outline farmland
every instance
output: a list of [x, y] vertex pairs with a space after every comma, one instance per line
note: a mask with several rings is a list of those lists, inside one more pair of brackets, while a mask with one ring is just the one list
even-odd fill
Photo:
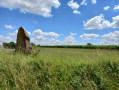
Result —
[[4, 52], [5, 53], [0, 53], [0, 87], [2, 90], [7, 89], [26, 89], [31, 89], [35, 90], [42, 89], [53, 89], [57, 90], [58, 89], [62, 90], [67, 89], [76, 89], [80, 90], [84, 89], [93, 90], [112, 90], [116, 89], [117, 90], [119, 87], [119, 51], [117, 50], [103, 49], [87, 49], [67, 48], [48, 48], [44, 47], [44, 48], [41, 47], [37, 48], [36, 47], [31, 55], [27, 55], [19, 53], [15, 53], [11, 50], [1, 49], [0, 52]]

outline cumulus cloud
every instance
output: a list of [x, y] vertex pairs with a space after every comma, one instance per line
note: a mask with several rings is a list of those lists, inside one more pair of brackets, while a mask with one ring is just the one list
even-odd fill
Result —
[[98, 29], [111, 28], [119, 28], [119, 15], [114, 17], [112, 17], [113, 22], [111, 22], [107, 20], [104, 19], [104, 15], [102, 14], [98, 15], [100, 16], [96, 16], [92, 18], [89, 20], [87, 20], [86, 24], [84, 21], [84, 25], [85, 29]]
[[66, 38], [62, 41], [63, 45], [76, 45], [77, 44], [77, 40], [76, 42], [75, 37], [71, 36], [66, 36], [68, 37], [64, 37]]
[[119, 10], [119, 4], [118, 5], [114, 5], [116, 6], [112, 9], [115, 10]]
[[102, 14], [98, 16], [96, 16], [93, 18], [92, 18], [85, 23], [84, 21], [84, 27], [85, 25], [86, 29], [102, 29], [103, 27], [101, 23], [104, 19], [104, 15]]
[[52, 16], [51, 11], [52, 11], [52, 7], [57, 8], [60, 6], [60, 2], [57, 0], [0, 0], [0, 6], [5, 8], [9, 8], [10, 10], [14, 9], [19, 8], [22, 13], [26, 13], [27, 12], [35, 14], [45, 16], [43, 17], [48, 17]]
[[31, 42], [36, 44], [37, 45], [61, 45], [61, 41], [60, 40], [52, 39], [45, 38], [44, 36], [39, 36], [35, 38], [33, 38], [32, 37]]
[[82, 35], [80, 35], [81, 38], [85, 40], [91, 40], [92, 38], [96, 38], [100, 36], [99, 34], [85, 34], [85, 33]]
[[[36, 36], [36, 38], [32, 38], [31, 41], [36, 44], [45, 45], [73, 45], [77, 44], [77, 41], [76, 41], [74, 36], [78, 34], [76, 33], [72, 33], [71, 31], [70, 35], [72, 36], [67, 36], [63, 39], [65, 40], [60, 40], [62, 41], [54, 39], [57, 38], [62, 34], [58, 34], [54, 32], [44, 32], [40, 29], [36, 29], [38, 30], [34, 30], [32, 34], [32, 35]], [[50, 36], [53, 38], [51, 39], [47, 37], [46, 39], [46, 36]]]
[[76, 14], [81, 14], [81, 12], [77, 10], [74, 10], [73, 13]]
[[45, 44], [45, 40], [46, 40], [48, 39], [42, 36], [38, 36], [35, 38], [31, 38], [31, 42], [37, 44], [35, 45], [41, 44], [39, 45]]
[[80, 5], [87, 5], [87, 0], [83, 0]]
[[14, 37], [15, 39], [17, 36], [18, 30], [17, 30], [13, 33], [9, 33], [9, 35]]
[[102, 36], [103, 38], [101, 42], [102, 44], [109, 45], [119, 45], [119, 31], [115, 31], [107, 34], [105, 34]]
[[118, 16], [112, 17], [113, 21], [111, 24], [111, 27], [114, 28], [119, 28], [119, 14]]
[[[87, 0], [82, 0], [81, 4], [79, 5], [87, 5]], [[96, 4], [98, 2], [95, 0], [91, 0], [92, 5], [93, 4]]]
[[102, 25], [102, 29], [105, 28], [111, 27], [111, 23], [107, 20], [103, 20]]
[[38, 36], [51, 36], [53, 38], [57, 38], [61, 35], [54, 32], [44, 32], [40, 29], [36, 29], [38, 30], [34, 30], [32, 34]]
[[92, 4], [96, 4], [97, 1], [95, 0], [91, 0]]
[[11, 25], [5, 25], [5, 28], [9, 29], [13, 29], [15, 28]]
[[73, 36], [77, 35], [77, 33], [72, 33], [71, 31], [70, 35]]
[[7, 42], [8, 43], [12, 41], [12, 40], [9, 36], [5, 37], [1, 35], [0, 36], [0, 44], [4, 43], [2, 42]]
[[41, 36], [39, 37], [33, 38], [32, 37], [31, 42], [37, 44], [35, 45], [40, 45], [38, 44], [43, 45], [77, 45], [78, 42], [74, 39], [76, 38], [72, 36], [68, 36], [63, 39], [65, 40], [57, 40], [53, 38], [54, 39], [45, 38], [45, 36]]
[[108, 6], [104, 7], [104, 10], [108, 10], [110, 7], [111, 6]]
[[72, 0], [71, 0], [66, 4], [69, 4], [67, 5], [73, 9], [73, 13], [76, 14], [81, 14], [81, 12], [77, 9], [81, 6], [76, 2], [75, 2]]
[[73, 1], [74, 0], [70, 0], [68, 3], [69, 4], [67, 5], [73, 9], [78, 9], [80, 7], [78, 3]]
[[48, 45], [61, 45], [61, 41], [59, 40], [53, 39], [49, 39], [48, 41]]

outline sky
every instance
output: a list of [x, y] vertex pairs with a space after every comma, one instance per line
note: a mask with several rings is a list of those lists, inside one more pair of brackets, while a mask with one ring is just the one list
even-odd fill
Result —
[[17, 33], [20, 27], [24, 27], [28, 32], [30, 36], [30, 41], [35, 44], [38, 45], [86, 45], [87, 43], [91, 43], [95, 45], [119, 45], [119, 0], [0, 0], [0, 45], [4, 42], [9, 42], [13, 41], [16, 42]]

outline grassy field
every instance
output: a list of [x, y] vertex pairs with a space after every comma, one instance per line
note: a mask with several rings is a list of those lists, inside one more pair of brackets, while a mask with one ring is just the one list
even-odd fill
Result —
[[95, 50], [91, 49], [73, 49], [57, 48], [40, 48], [41, 52], [40, 53], [40, 57], [42, 60], [54, 62], [54, 63], [58, 64], [62, 63], [60, 64], [78, 64], [78, 65], [83, 63], [84, 64], [98, 64], [99, 62], [110, 61], [119, 61], [119, 51], [117, 50], [103, 50], [99, 49]]
[[[93, 49], [95, 50], [89, 49], [78, 49], [54, 48], [36, 48], [31, 55], [26, 55], [18, 53], [14, 53], [13, 50], [7, 50], [1, 49], [0, 52], [0, 89], [3, 90], [25, 90], [29, 89], [34, 90], [43, 89], [43, 90], [47, 89], [56, 90], [72, 90], [76, 89], [81, 90], [118, 90], [119, 88], [119, 51], [117, 50], [107, 50]], [[38, 49], [39, 50], [41, 51], [39, 53]]]

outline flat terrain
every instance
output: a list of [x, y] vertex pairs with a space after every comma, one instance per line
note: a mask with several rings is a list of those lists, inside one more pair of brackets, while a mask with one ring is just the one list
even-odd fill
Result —
[[73, 90], [71, 89], [86, 90], [84, 89], [91, 90], [118, 90], [119, 86], [119, 52], [118, 50], [114, 50], [88, 49], [76, 49], [69, 48], [71, 49], [63, 48], [35, 48], [32, 54], [31, 55], [27, 55], [19, 53], [14, 53], [12, 49], [11, 50], [7, 49], [0, 49], [0, 89], [4, 90], [5, 89], [23, 89], [30, 89], [34, 90], [41, 89], [52, 89], [56, 90], [58, 89], [62, 90], [66, 89]]
[[40, 58], [46, 61], [50, 61], [52, 62], [59, 63], [74, 64], [82, 64], [82, 63], [86, 64], [97, 63], [107, 61], [119, 61], [119, 51], [117, 50], [107, 50], [101, 49], [103, 50], [99, 49], [73, 49], [69, 48], [71, 49], [67, 48], [69, 49], [63, 48], [40, 48]]

